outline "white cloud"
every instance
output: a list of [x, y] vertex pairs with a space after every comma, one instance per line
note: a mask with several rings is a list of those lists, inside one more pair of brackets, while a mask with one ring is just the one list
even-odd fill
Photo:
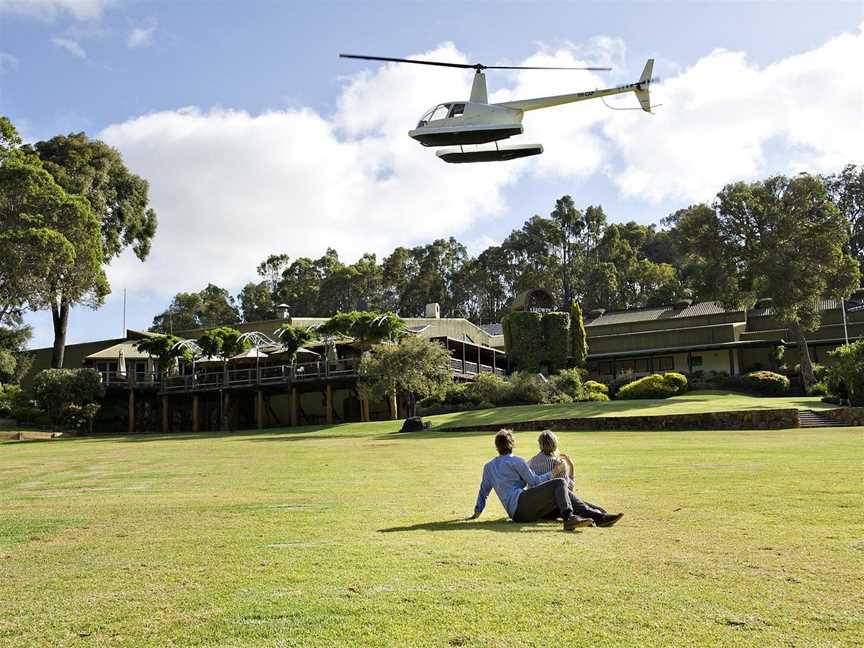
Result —
[[53, 21], [61, 15], [67, 13], [77, 20], [90, 20], [99, 19], [107, 6], [114, 4], [115, 0], [0, 0], [0, 13], [9, 13], [42, 20]]
[[0, 52], [0, 75], [11, 71], [17, 68], [19, 62], [17, 58], [10, 54], [2, 52]]
[[146, 25], [133, 28], [129, 33], [127, 40], [127, 46], [130, 48], [146, 47], [151, 45], [153, 41], [153, 37], [157, 27], [157, 22], [153, 20]]
[[51, 38], [51, 42], [56, 46], [66, 51], [74, 57], [85, 59], [87, 58], [86, 53], [79, 43], [75, 40], [63, 37], [58, 37], [56, 36]]
[[[255, 264], [271, 252], [318, 256], [331, 245], [348, 261], [367, 250], [385, 254], [398, 244], [408, 245], [469, 231], [472, 226], [506, 212], [502, 191], [520, 180], [529, 187], [533, 177], [562, 179], [576, 183], [598, 174], [608, 175], [624, 195], [648, 201], [709, 199], [725, 182], [777, 172], [833, 170], [862, 157], [862, 80], [853, 61], [864, 60], [861, 33], [842, 35], [819, 48], [759, 69], [740, 52], [714, 51], [655, 88], [655, 102], [664, 104], [653, 117], [638, 111], [616, 113], [595, 100], [526, 114], [524, 142], [541, 142], [546, 150], [543, 156], [508, 163], [446, 165], [406, 135], [421, 114], [435, 103], [468, 97], [472, 73], [431, 67], [346, 64], [346, 72], [363, 69], [346, 78], [333, 115], [325, 117], [307, 108], [293, 108], [253, 115], [239, 110], [187, 108], [150, 114], [106, 128], [99, 136], [120, 149], [129, 167], [151, 181], [151, 200], [161, 220], [150, 258], [144, 265], [127, 254], [110, 268], [111, 282], [134, 289], [150, 289], [166, 298], [180, 290], [199, 289], [209, 280], [234, 289], [253, 276]], [[642, 61], [615, 82], [588, 72], [488, 73], [492, 101], [572, 92], [637, 78]], [[524, 64], [580, 65], [587, 62], [578, 49], [567, 46], [530, 57]], [[593, 47], [609, 60], [623, 60], [624, 45], [614, 39], [596, 39]], [[466, 60], [450, 43], [426, 55], [441, 60]], [[780, 146], [780, 162], [769, 161], [768, 147]], [[611, 99], [618, 105], [637, 106], [634, 97]]]
[[[623, 164], [610, 173], [623, 194], [655, 202], [665, 199], [708, 200], [726, 183], [738, 179], [751, 179], [775, 172], [793, 173], [802, 170], [820, 172], [835, 171], [847, 163], [864, 161], [864, 82], [858, 62], [864, 60], [864, 23], [856, 33], [842, 34], [817, 49], [786, 58], [761, 69], [748, 61], [745, 53], [715, 50], [676, 76], [665, 80], [654, 94], [654, 101], [663, 104], [652, 119], [636, 112], [605, 121], [604, 133], [614, 144]], [[780, 167], [766, 159], [772, 147], [780, 148]]]

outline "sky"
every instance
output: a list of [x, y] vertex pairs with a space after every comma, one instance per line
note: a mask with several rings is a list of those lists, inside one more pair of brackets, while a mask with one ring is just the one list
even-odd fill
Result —
[[[474, 253], [502, 240], [532, 214], [549, 214], [558, 196], [570, 194], [578, 206], [602, 204], [610, 220], [656, 223], [675, 210], [713, 197], [725, 183], [804, 171], [827, 173], [864, 160], [864, 2], [354, 2], [67, 0], [0, 0], [0, 113], [11, 118], [27, 142], [81, 130], [118, 148], [130, 170], [146, 178], [160, 225], [149, 257], [143, 264], [127, 252], [107, 268], [113, 292], [99, 311], [77, 308], [71, 313], [67, 343], [119, 336], [127, 328], [145, 329], [178, 291], [198, 291], [211, 281], [236, 293], [255, 276], [255, 265], [272, 253], [317, 257], [333, 246], [347, 263], [369, 250], [382, 257], [394, 249], [454, 235]], [[595, 100], [525, 114], [525, 133], [512, 143], [543, 143], [545, 154], [513, 162], [448, 166], [406, 135], [423, 112], [441, 102], [468, 98], [471, 71], [341, 60], [338, 52], [504, 65], [612, 65], [613, 72], [488, 72], [487, 79], [491, 102], [580, 91], [635, 81], [648, 57], [655, 58], [654, 114], [612, 110]], [[27, 315], [34, 330], [31, 348], [51, 345], [53, 334], [49, 312]], [[615, 107], [636, 107], [634, 96], [610, 99]]]

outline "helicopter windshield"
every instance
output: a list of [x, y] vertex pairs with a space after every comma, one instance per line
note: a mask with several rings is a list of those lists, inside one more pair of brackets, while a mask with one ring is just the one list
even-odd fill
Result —
[[418, 123], [418, 128], [425, 126], [429, 121], [438, 120], [447, 118], [452, 104], [439, 104], [428, 111], [423, 115]]

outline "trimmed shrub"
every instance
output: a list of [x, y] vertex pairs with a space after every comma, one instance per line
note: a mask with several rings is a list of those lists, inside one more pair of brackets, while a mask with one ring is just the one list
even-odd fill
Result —
[[582, 383], [582, 376], [580, 370], [576, 369], [566, 369], [551, 378], [552, 383], [558, 393], [568, 395], [571, 400], [585, 400], [586, 396], [585, 388]]
[[571, 354], [574, 364], [578, 367], [584, 367], [588, 353], [587, 334], [584, 325], [584, 320], [582, 310], [580, 306], [576, 300], [572, 300], [570, 307]]
[[660, 399], [669, 397], [678, 393], [678, 385], [676, 380], [667, 380], [664, 375], [658, 374], [653, 374], [634, 381], [620, 388], [616, 396], [620, 399], [630, 400], [633, 399]]
[[549, 403], [554, 404], [566, 404], [573, 403], [574, 399], [569, 394], [562, 392], [557, 392], [553, 394], [549, 400]]
[[495, 374], [489, 373], [485, 373], [477, 375], [475, 380], [465, 386], [464, 392], [466, 399], [472, 402], [478, 402], [503, 403], [508, 401], [510, 397], [511, 386], [506, 380]]
[[41, 426], [45, 426], [49, 424], [50, 420], [46, 412], [36, 407], [25, 405], [16, 405], [11, 408], [10, 417], [20, 424], [27, 424]]
[[755, 371], [741, 376], [739, 384], [748, 391], [763, 395], [782, 395], [788, 391], [790, 383], [789, 379], [785, 376], [769, 371]]
[[543, 341], [545, 352], [544, 362], [547, 373], [553, 374], [567, 367], [570, 345], [570, 314], [561, 312], [549, 312], [542, 317]]
[[675, 388], [677, 393], [682, 393], [687, 390], [688, 382], [687, 378], [683, 374], [676, 372], [667, 372], [663, 374], [664, 381]]
[[609, 388], [606, 384], [593, 380], [589, 380], [584, 383], [584, 387], [589, 393], [594, 392], [601, 393], [605, 395], [609, 395]]
[[609, 396], [605, 393], [597, 391], [588, 391], [588, 401], [610, 401]]

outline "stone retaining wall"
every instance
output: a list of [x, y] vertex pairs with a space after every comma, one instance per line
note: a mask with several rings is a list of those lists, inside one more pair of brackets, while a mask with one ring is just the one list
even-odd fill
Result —
[[489, 425], [485, 424], [480, 425], [438, 428], [444, 431], [496, 431], [502, 428], [508, 428], [517, 431], [537, 431], [545, 429], [564, 430], [734, 430], [761, 429], [786, 429], [799, 427], [798, 409], [793, 408], [786, 409], [770, 409], [648, 416], [622, 416], [592, 417], [527, 421]]
[[841, 408], [826, 410], [824, 413], [838, 422], [858, 426], [864, 426], [864, 407], [843, 407]]

